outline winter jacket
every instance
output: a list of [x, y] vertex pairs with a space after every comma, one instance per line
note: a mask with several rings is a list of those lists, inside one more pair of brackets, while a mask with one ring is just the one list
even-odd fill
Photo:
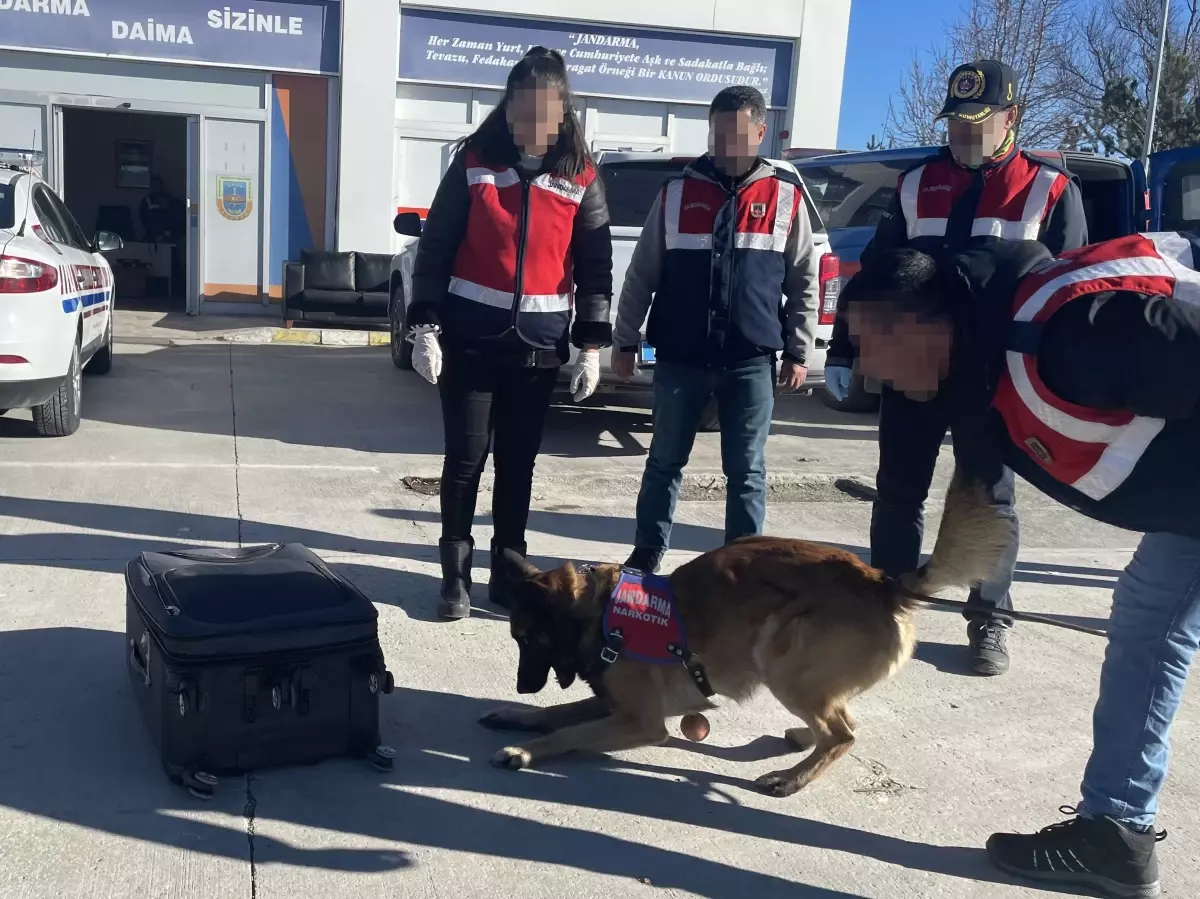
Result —
[[955, 258], [973, 294], [956, 302], [962, 326], [974, 336], [976, 357], [987, 362], [994, 389], [995, 466], [1002, 461], [1044, 493], [1094, 519], [1138, 532], [1171, 532], [1200, 538], [1200, 313], [1200, 240], [1195, 235], [1167, 232], [1118, 238], [1053, 258], [1038, 244], [978, 247]]
[[619, 303], [614, 345], [625, 352], [639, 348], [641, 327], [649, 315], [646, 338], [660, 360], [694, 367], [722, 367], [756, 357], [773, 357], [781, 351], [785, 359], [806, 365], [812, 345], [818, 309], [818, 260], [801, 182], [793, 173], [761, 160], [746, 176], [735, 181], [720, 172], [709, 157], [703, 157], [665, 184], [651, 209], [628, 268]]
[[[1080, 190], [1072, 176], [1061, 167], [1016, 149], [1002, 159], [972, 171], [956, 163], [946, 147], [902, 173], [898, 181], [897, 191], [860, 259], [864, 268], [888, 251], [906, 246], [935, 256], [960, 251], [972, 245], [1017, 240], [1038, 240], [1055, 255], [1087, 244], [1087, 228]], [[826, 364], [850, 367], [857, 353], [849, 334], [843, 303], [835, 322]]]
[[413, 297], [407, 311], [407, 325], [438, 325], [444, 348], [480, 353], [517, 365], [557, 366], [569, 359], [568, 337], [578, 346], [611, 344], [612, 249], [609, 220], [602, 182], [591, 163], [579, 177], [565, 178], [552, 174], [553, 157], [547, 157], [540, 171], [530, 173], [519, 167], [492, 163], [465, 149], [457, 155], [441, 181], [419, 241], [413, 276]]

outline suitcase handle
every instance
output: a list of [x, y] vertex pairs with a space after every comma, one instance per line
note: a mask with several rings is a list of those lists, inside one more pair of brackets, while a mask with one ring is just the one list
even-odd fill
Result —
[[146, 687], [150, 687], [151, 681], [148, 663], [148, 659], [143, 659], [140, 654], [136, 643], [132, 638], [129, 642], [129, 663], [134, 670], [140, 674]]
[[210, 548], [188, 551], [173, 551], [169, 555], [188, 561], [207, 563], [235, 563], [248, 561], [268, 556], [276, 552], [281, 548], [283, 544], [268, 544], [260, 546], [241, 548]]

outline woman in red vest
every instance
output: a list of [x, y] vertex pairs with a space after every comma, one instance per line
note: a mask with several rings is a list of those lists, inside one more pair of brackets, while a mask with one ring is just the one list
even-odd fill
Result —
[[491, 446], [494, 458], [492, 568], [489, 595], [493, 603], [507, 606], [506, 587], [496, 563], [503, 549], [526, 555], [525, 539], [534, 466], [559, 369], [569, 360], [569, 342], [581, 349], [570, 384], [574, 400], [581, 401], [595, 391], [599, 378], [599, 349], [611, 344], [612, 245], [605, 194], [571, 104], [566, 65], [560, 53], [535, 46], [509, 73], [504, 96], [475, 132], [462, 141], [438, 189], [421, 235], [413, 275], [413, 296], [407, 314], [415, 370], [440, 389], [446, 447], [441, 483], [441, 617], [453, 620], [469, 616], [473, 551], [472, 526], [480, 478]]

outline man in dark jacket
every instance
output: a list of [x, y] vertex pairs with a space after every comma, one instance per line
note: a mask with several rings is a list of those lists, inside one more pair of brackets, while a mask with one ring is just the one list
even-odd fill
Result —
[[1200, 348], [1200, 237], [1172, 232], [1131, 236], [1090, 246], [1055, 259], [1035, 242], [977, 247], [939, 262], [924, 254], [900, 250], [876, 261], [848, 302], [848, 324], [865, 374], [883, 380], [899, 391], [920, 393], [938, 389], [939, 372], [955, 349], [970, 360], [992, 396], [987, 440], [973, 440], [971, 453], [959, 458], [964, 472], [988, 484], [1005, 463], [1047, 495], [1096, 520], [1144, 533], [1135, 556], [1117, 583], [1093, 724], [1093, 751], [1086, 768], [1075, 818], [1030, 835], [997, 833], [988, 840], [989, 857], [1003, 870], [1046, 883], [1090, 887], [1114, 897], [1155, 897], [1160, 893], [1154, 824], [1168, 760], [1169, 734], [1200, 639]]
[[722, 462], [727, 481], [725, 540], [762, 533], [766, 507], [765, 446], [773, 413], [776, 355], [784, 354], [780, 382], [795, 390], [803, 384], [817, 315], [818, 260], [801, 182], [794, 172], [773, 166], [758, 155], [766, 130], [766, 103], [760, 92], [747, 86], [723, 89], [710, 107], [710, 153], [688, 167], [683, 176], [667, 182], [650, 211], [625, 277], [614, 335], [613, 368], [621, 376], [632, 377], [641, 348], [640, 330], [649, 313], [647, 340], [656, 353], [653, 439], [638, 499], [635, 550], [626, 564], [641, 571], [656, 572], [667, 549], [682, 478], [707, 403], [716, 396], [721, 429]]
[[[1088, 242], [1080, 190], [1064, 169], [1017, 149], [1014, 140], [1020, 112], [1014, 72], [1002, 62], [986, 60], [959, 66], [950, 76], [942, 117], [948, 120], [948, 146], [901, 175], [895, 197], [861, 258], [864, 269], [892, 248], [909, 247], [929, 253], [953, 252], [974, 245], [1017, 240], [1038, 240], [1053, 253], [1074, 249]], [[885, 386], [882, 392], [879, 426], [880, 458], [870, 540], [873, 564], [892, 575], [911, 570], [917, 564], [923, 535], [923, 510], [939, 451], [948, 430], [953, 433], [956, 455], [970, 443], [981, 422], [970, 415], [972, 386], [952, 380], [931, 402], [917, 402]], [[994, 614], [975, 612], [967, 616], [972, 671], [985, 675], [1002, 674], [1009, 663], [1004, 631], [1010, 623], [1003, 612], [1012, 608], [1009, 592], [1018, 548], [1015, 542], [994, 579], [979, 586], [971, 599], [995, 608]], [[826, 388], [841, 400], [848, 390], [855, 353], [843, 316], [838, 316], [826, 362]], [[1011, 509], [1014, 497], [1013, 475], [1006, 471], [992, 488], [996, 500]]]

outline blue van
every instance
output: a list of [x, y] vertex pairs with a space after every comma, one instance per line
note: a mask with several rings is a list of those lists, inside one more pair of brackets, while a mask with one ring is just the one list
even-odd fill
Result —
[[[1160, 152], [1151, 156], [1149, 186], [1141, 162], [1128, 163], [1121, 160], [1073, 151], [1033, 151], [1064, 167], [1079, 179], [1091, 240], [1097, 242], [1140, 231], [1200, 229], [1200, 147]], [[901, 173], [938, 150], [934, 146], [903, 149], [812, 155], [811, 151], [784, 152], [803, 178], [827, 230], [833, 253], [840, 259], [842, 284], [858, 269], [860, 255], [873, 235], [878, 221], [889, 205]], [[825, 391], [819, 391], [826, 404], [843, 411], [872, 411], [878, 405], [878, 396], [856, 375], [849, 397], [840, 403]]]

